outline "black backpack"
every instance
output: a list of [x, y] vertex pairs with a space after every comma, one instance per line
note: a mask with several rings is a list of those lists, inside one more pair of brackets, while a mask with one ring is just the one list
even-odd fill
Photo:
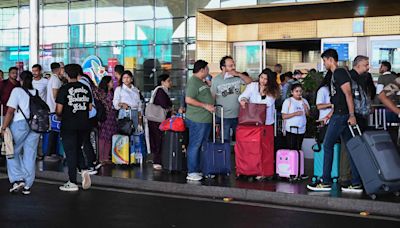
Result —
[[29, 103], [30, 114], [29, 119], [26, 117], [22, 110], [18, 107], [19, 111], [20, 110], [28, 124], [31, 130], [38, 133], [44, 133], [49, 132], [50, 128], [50, 110], [48, 105], [41, 99], [37, 90], [35, 95], [33, 95], [25, 88], [22, 89], [28, 94], [30, 98]]

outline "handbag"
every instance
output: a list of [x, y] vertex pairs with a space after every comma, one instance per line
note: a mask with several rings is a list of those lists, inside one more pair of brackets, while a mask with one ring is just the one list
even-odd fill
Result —
[[120, 119], [118, 120], [117, 125], [118, 133], [122, 135], [132, 135], [133, 131], [134, 131], [134, 127], [133, 122], [130, 118], [124, 117], [126, 118]]
[[165, 120], [160, 124], [159, 129], [162, 131], [167, 131], [184, 132], [186, 128], [185, 129], [185, 124], [183, 118], [179, 116], [174, 116], [176, 117], [172, 117]]
[[157, 105], [153, 103], [157, 92], [161, 87], [160, 86], [155, 89], [149, 102], [146, 106], [145, 111], [145, 117], [149, 120], [154, 122], [158, 122], [160, 123], [166, 119], [167, 111], [164, 109], [159, 105]]
[[132, 135], [135, 129], [134, 128], [134, 123], [132, 119], [132, 117], [131, 110], [128, 111], [130, 116], [129, 117], [125, 116], [124, 118], [120, 119], [118, 119], [117, 124], [117, 129], [119, 134], [124, 135], [128, 135], [128, 136]]
[[266, 104], [262, 104], [246, 103], [244, 109], [241, 105], [239, 112], [238, 123], [241, 125], [265, 125], [266, 117], [266, 112], [267, 106]]

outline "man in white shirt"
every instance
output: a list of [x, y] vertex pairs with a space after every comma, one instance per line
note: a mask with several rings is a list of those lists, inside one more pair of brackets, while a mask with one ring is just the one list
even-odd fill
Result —
[[[54, 62], [50, 65], [51, 71], [52, 69], [52, 74], [48, 83], [47, 88], [47, 99], [46, 103], [48, 104], [51, 113], [55, 112], [56, 105], [55, 100], [57, 96], [59, 90], [62, 85], [62, 81], [61, 81], [63, 76], [61, 71], [61, 67], [59, 63], [55, 62]], [[59, 135], [59, 132], [55, 131], [51, 131], [49, 134], [49, 138], [48, 143], [49, 141], [47, 152], [45, 159], [45, 161], [57, 161], [61, 158], [57, 156], [56, 155], [57, 147], [57, 143]]]
[[39, 95], [43, 101], [46, 101], [47, 99], [47, 90], [48, 80], [42, 77], [42, 69], [41, 65], [37, 64], [36, 64], [32, 66], [32, 72], [34, 76], [32, 84], [34, 89], [38, 90], [39, 94]]
[[63, 76], [61, 73], [61, 68], [59, 63], [55, 62], [53, 62], [50, 66], [52, 73], [52, 74], [48, 82], [47, 89], [47, 97], [46, 101], [50, 109], [50, 112], [55, 112], [55, 105], [56, 107], [55, 101], [59, 89], [62, 85], [62, 81], [61, 81]]

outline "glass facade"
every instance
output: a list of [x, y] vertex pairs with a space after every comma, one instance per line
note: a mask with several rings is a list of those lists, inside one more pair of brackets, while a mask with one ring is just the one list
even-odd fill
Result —
[[[81, 63], [88, 55], [98, 55], [106, 67], [109, 58], [115, 58], [128, 69], [134, 71], [138, 87], [147, 93], [152, 89], [157, 82], [157, 75], [164, 73], [169, 73], [174, 83], [173, 94], [177, 93], [185, 87], [186, 79], [190, 74], [195, 58], [196, 13], [199, 8], [214, 8], [240, 6], [248, 6], [267, 3], [294, 2], [294, 1], [235, 0], [75, 0], [39, 0], [40, 6], [40, 42], [39, 59], [45, 71], [50, 71], [50, 63], [54, 61], [62, 61], [66, 63]], [[19, 62], [23, 62], [26, 69], [28, 67], [29, 51], [29, 0], [1, 0], [0, 5], [0, 63], [1, 69], [5, 70]]]

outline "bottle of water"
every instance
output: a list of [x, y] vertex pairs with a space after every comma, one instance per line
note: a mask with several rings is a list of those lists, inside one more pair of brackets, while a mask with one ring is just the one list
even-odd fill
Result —
[[137, 161], [138, 161], [141, 166], [142, 166], [143, 161], [143, 157], [141, 152], [140, 152], [138, 148], [135, 153], [135, 157]]

